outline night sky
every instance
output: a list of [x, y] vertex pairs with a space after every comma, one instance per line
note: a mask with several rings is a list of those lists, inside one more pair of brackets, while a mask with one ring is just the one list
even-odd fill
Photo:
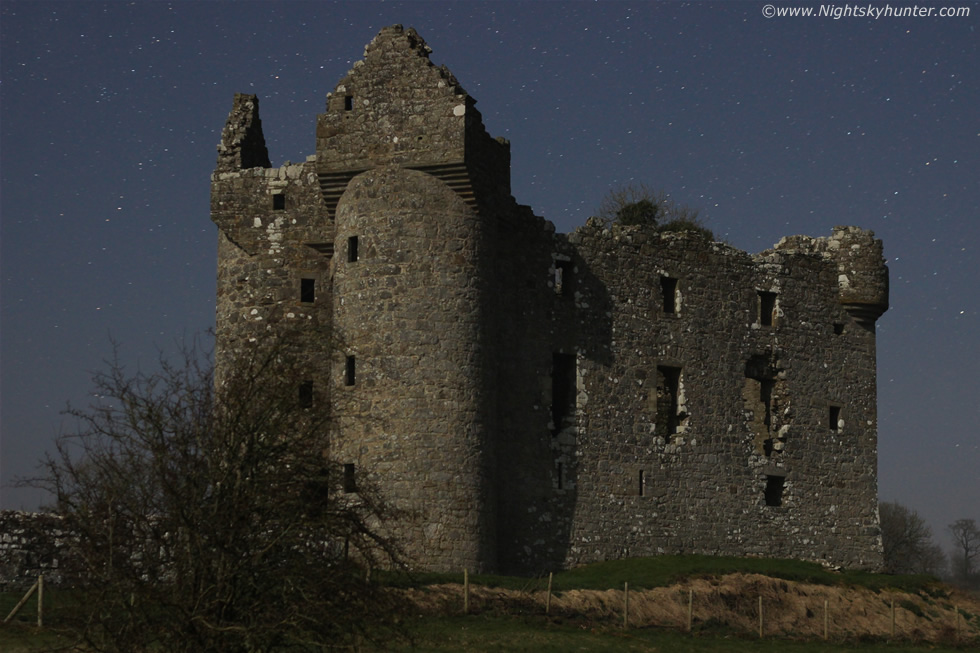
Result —
[[[836, 224], [871, 228], [884, 242], [891, 278], [891, 309], [878, 321], [880, 498], [900, 502], [924, 515], [945, 547], [945, 526], [961, 516], [980, 520], [980, 48], [980, 3], [952, 0], [947, 5], [970, 8], [970, 16], [941, 18], [765, 18], [763, 2], [456, 2], [4, 2], [0, 3], [0, 158], [2, 397], [1, 507], [35, 509], [41, 498], [33, 491], [9, 487], [17, 476], [29, 476], [55, 436], [72, 425], [60, 414], [67, 404], [87, 406], [91, 372], [102, 367], [116, 340], [128, 369], [152, 368], [158, 356], [214, 326], [217, 229], [209, 219], [209, 177], [234, 92], [257, 93], [273, 166], [313, 154], [315, 116], [325, 110], [325, 98], [384, 25], [413, 25], [479, 104], [488, 132], [511, 140], [513, 195], [566, 232], [585, 223], [609, 188], [641, 182], [697, 209], [718, 237], [754, 254], [790, 234], [828, 235]], [[819, 2], [777, 3], [777, 7], [820, 7]]]

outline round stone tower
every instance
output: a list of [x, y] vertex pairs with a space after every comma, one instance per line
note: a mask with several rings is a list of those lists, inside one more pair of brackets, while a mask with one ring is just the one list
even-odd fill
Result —
[[336, 451], [341, 458], [362, 468], [397, 508], [405, 512], [395, 528], [411, 548], [408, 553], [425, 568], [486, 570], [494, 567], [495, 512], [492, 491], [493, 455], [490, 363], [484, 335], [486, 312], [482, 283], [490, 262], [481, 218], [452, 188], [429, 174], [392, 165], [363, 172], [352, 180], [338, 202], [335, 265], [333, 273], [334, 327], [339, 349], [333, 395], [339, 426]]
[[497, 194], [509, 194], [509, 146], [488, 136], [474, 101], [446, 68], [431, 64], [428, 47], [414, 30], [394, 26], [383, 29], [365, 49], [365, 55], [327, 97], [326, 112], [318, 117], [316, 165], [324, 205], [335, 226], [331, 267], [333, 305], [332, 326], [338, 349], [330, 394], [339, 429], [332, 448], [357, 478], [364, 473], [403, 514], [390, 523], [417, 567], [433, 569], [489, 570], [496, 567], [495, 414], [494, 356], [488, 335], [494, 326], [490, 287], [493, 278], [494, 206]]

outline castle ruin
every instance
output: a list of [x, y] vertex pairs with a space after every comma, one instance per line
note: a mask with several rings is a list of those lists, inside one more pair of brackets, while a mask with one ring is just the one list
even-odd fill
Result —
[[383, 28], [331, 94], [317, 122], [315, 154], [302, 163], [270, 167], [255, 96], [237, 94], [222, 135], [211, 194], [212, 219], [219, 228], [217, 326], [219, 369], [240, 346], [287, 328], [301, 334], [308, 373], [295, 381], [301, 402], [328, 402], [336, 418], [337, 442], [332, 452], [348, 471], [336, 491], [356, 492], [357, 475], [368, 475], [408, 517], [393, 526], [419, 568], [533, 573], [598, 560], [665, 553], [752, 555], [818, 560], [853, 568], [877, 568], [882, 563], [877, 504], [875, 320], [888, 308], [888, 279], [880, 242], [867, 230], [838, 226], [829, 237], [794, 236], [755, 256], [696, 235], [590, 222], [567, 235], [510, 196], [510, 143], [488, 135], [474, 101], [446, 68], [430, 63], [430, 49], [413, 29]]

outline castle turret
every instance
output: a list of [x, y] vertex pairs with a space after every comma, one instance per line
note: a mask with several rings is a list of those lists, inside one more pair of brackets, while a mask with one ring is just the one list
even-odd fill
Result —
[[875, 239], [873, 231], [851, 226], [839, 226], [834, 228], [832, 235], [826, 238], [814, 238], [807, 236], [795, 236], [783, 238], [775, 248], [782, 251], [795, 250], [817, 254], [836, 261], [838, 274], [839, 302], [855, 320], [864, 327], [873, 330], [875, 321], [888, 309], [889, 295], [888, 269], [884, 261], [882, 241]]
[[856, 227], [835, 227], [833, 234], [828, 241], [828, 250], [833, 254], [838, 266], [838, 279], [840, 302], [853, 318], [867, 328], [873, 328], [874, 322], [888, 309], [889, 295], [888, 269], [885, 265], [882, 242], [874, 238], [874, 232]]
[[473, 103], [448, 71], [430, 64], [426, 43], [413, 31], [396, 27], [383, 30], [366, 49], [365, 58], [339, 83], [318, 123], [316, 164], [325, 200], [336, 220], [333, 329], [346, 351], [338, 362], [333, 402], [340, 417], [339, 454], [369, 471], [387, 491], [389, 499], [409, 516], [401, 528], [416, 560], [428, 568], [491, 569], [495, 564], [494, 437], [494, 413], [491, 349], [485, 336], [490, 317], [486, 287], [492, 277], [491, 222], [477, 212], [478, 199], [466, 169], [467, 118], [473, 116]]

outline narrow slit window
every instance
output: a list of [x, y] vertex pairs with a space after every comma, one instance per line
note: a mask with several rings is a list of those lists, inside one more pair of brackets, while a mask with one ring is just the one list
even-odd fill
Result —
[[358, 261], [358, 236], [350, 236], [348, 239], [348, 262], [354, 262]]
[[273, 210], [285, 210], [285, 195], [281, 193], [276, 194], [272, 195], [272, 206]]
[[677, 286], [678, 280], [671, 277], [663, 276], [660, 278], [663, 301], [663, 312], [667, 314], [677, 314], [678, 310], [677, 299]]
[[772, 396], [775, 385], [775, 381], [771, 379], [760, 379], [760, 401], [763, 405], [765, 410], [763, 421], [767, 431], [771, 431], [772, 425]]
[[778, 475], [767, 475], [766, 478], [767, 479], [765, 491], [765, 505], [770, 506], [777, 507], [782, 505], [782, 500], [785, 478]]
[[351, 386], [355, 385], [356, 360], [354, 356], [346, 356], [345, 375], [345, 386]]
[[347, 94], [344, 98], [344, 111], [351, 111], [353, 108], [353, 96]]
[[656, 425], [658, 433], [663, 433], [666, 439], [679, 432], [687, 417], [681, 405], [681, 367], [657, 366], [657, 382]]
[[775, 385], [775, 381], [771, 379], [762, 379], [759, 381], [760, 393], [759, 399], [764, 409], [764, 413], [763, 422], [765, 433], [770, 436], [764, 440], [764, 452], [767, 457], [772, 456], [774, 442], [771, 436], [772, 430], [772, 396]]
[[572, 290], [572, 274], [573, 266], [571, 261], [555, 260], [554, 285], [554, 290], [557, 295], [570, 295]]
[[564, 489], [563, 468], [563, 463], [558, 461], [557, 466], [557, 489]]
[[552, 411], [553, 433], [556, 434], [567, 425], [566, 422], [574, 419], [577, 389], [576, 384], [576, 359], [574, 354], [553, 353], [552, 380]]
[[298, 397], [300, 408], [312, 408], [314, 401], [314, 384], [312, 380], [305, 380], [299, 385]]
[[343, 471], [343, 491], [346, 493], [350, 493], [357, 492], [355, 464], [353, 463], [345, 463]]
[[309, 278], [302, 278], [300, 285], [300, 301], [303, 303], [315, 303], [315, 279]]
[[828, 424], [831, 432], [836, 433], [840, 432], [840, 427], [841, 407], [832, 405], [830, 405], [829, 408]]
[[774, 326], [775, 322], [776, 300], [777, 294], [773, 292], [762, 291], [758, 291], [759, 323], [762, 326]]
[[645, 471], [641, 469], [638, 475], [638, 496], [645, 496]]

